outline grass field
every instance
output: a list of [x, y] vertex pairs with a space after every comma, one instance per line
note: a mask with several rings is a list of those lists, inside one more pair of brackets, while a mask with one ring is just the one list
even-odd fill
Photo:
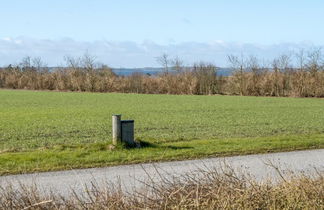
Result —
[[[0, 90], [0, 174], [53, 170], [71, 168], [89, 167], [152, 161], [203, 157], [218, 155], [227, 155], [314, 148], [324, 148], [324, 100], [307, 98], [281, 98], [222, 96], [194, 96], [117, 94], [19, 91], [13, 90]], [[123, 119], [135, 119], [136, 139], [147, 142], [149, 146], [141, 149], [119, 149], [115, 151], [107, 151], [107, 146], [111, 141], [111, 115], [115, 113], [122, 114]]]

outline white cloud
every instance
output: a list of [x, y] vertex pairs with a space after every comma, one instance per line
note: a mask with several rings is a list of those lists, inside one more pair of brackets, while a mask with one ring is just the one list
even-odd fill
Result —
[[219, 66], [227, 66], [227, 61], [226, 59], [228, 54], [239, 54], [243, 53], [247, 55], [254, 55], [269, 60], [278, 55], [283, 53], [287, 53], [300, 48], [309, 48], [313, 45], [307, 42], [299, 43], [283, 43], [271, 45], [266, 45], [246, 43], [225, 42], [221, 40], [217, 40], [207, 43], [195, 42], [171, 43], [167, 45], [161, 45], [149, 40], [138, 43], [127, 41], [122, 42], [118, 41], [113, 41], [99, 40], [91, 42], [78, 41], [68, 38], [58, 40], [38, 39], [34, 39], [26, 37], [19, 37], [15, 38], [9, 37], [0, 38], [0, 65], [17, 64], [24, 56], [40, 57], [51, 66], [62, 65], [64, 56], [68, 55], [73, 56], [80, 56], [87, 51], [91, 54], [96, 56], [99, 61], [107, 64], [113, 67], [134, 67], [157, 66], [155, 58], [163, 53], [167, 53], [173, 56], [178, 56], [184, 60], [187, 65], [199, 61], [204, 61], [211, 62]]
[[3, 38], [2, 39], [2, 40], [10, 42], [11, 40], [11, 38], [9, 37], [5, 37]]

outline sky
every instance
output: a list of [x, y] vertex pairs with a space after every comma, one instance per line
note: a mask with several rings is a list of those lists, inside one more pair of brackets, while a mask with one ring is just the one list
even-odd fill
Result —
[[187, 64], [197, 61], [211, 62], [219, 66], [225, 66], [227, 54], [252, 54], [268, 61], [278, 54], [288, 53], [301, 48], [321, 47], [324, 43], [324, 0], [318, 0], [235, 0], [135, 0], [46, 0], [0, 0], [0, 65], [6, 65], [19, 62], [21, 58], [27, 56], [40, 57], [51, 66], [64, 64], [63, 56], [80, 56], [86, 52], [96, 56], [97, 60], [114, 67], [134, 67], [157, 66], [156, 57], [164, 53], [182, 58]]

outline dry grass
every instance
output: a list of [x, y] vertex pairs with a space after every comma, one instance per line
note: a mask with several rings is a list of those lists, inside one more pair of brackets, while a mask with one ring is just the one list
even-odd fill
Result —
[[299, 175], [284, 176], [278, 171], [282, 179], [275, 181], [258, 182], [249, 176], [235, 174], [234, 170], [227, 169], [220, 172], [213, 170], [201, 171], [201, 173], [192, 173], [180, 178], [169, 178], [161, 177], [163, 182], [155, 183], [146, 183], [146, 189], [129, 194], [122, 192], [121, 187], [109, 188], [104, 188], [93, 185], [89, 189], [85, 195], [81, 196], [76, 193], [72, 194], [70, 198], [64, 198], [53, 193], [49, 196], [45, 196], [40, 193], [35, 186], [28, 188], [22, 185], [17, 191], [11, 187], [4, 188], [0, 188], [0, 208], [3, 209], [324, 209], [324, 180], [323, 173], [318, 171], [313, 176]]

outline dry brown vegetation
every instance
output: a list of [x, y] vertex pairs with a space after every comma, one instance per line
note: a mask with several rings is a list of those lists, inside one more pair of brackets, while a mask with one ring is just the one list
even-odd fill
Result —
[[274, 182], [269, 181], [265, 182], [258, 182], [249, 176], [235, 174], [233, 170], [228, 169], [219, 173], [215, 170], [202, 171], [199, 175], [192, 173], [180, 178], [174, 178], [168, 179], [162, 177], [162, 182], [156, 183], [152, 182], [147, 184], [146, 190], [136, 191], [133, 193], [124, 193], [120, 187], [114, 188], [112, 186], [105, 188], [94, 185], [88, 189], [87, 193], [81, 196], [76, 193], [68, 197], [63, 197], [53, 193], [50, 195], [46, 196], [39, 192], [36, 187], [30, 187], [22, 186], [17, 190], [11, 187], [0, 187], [0, 208], [3, 209], [324, 209], [324, 180], [323, 173], [317, 171], [316, 175], [309, 176], [303, 175], [285, 176], [281, 174], [281, 179]]
[[[20, 64], [15, 66], [9, 65], [8, 67], [0, 69], [0, 88], [42, 90], [75, 91], [104, 92], [139, 93], [164, 94], [193, 94], [200, 95], [215, 94], [238, 95], [267, 96], [319, 97], [324, 97], [324, 75], [321, 50], [314, 50], [307, 52], [301, 51], [293, 56], [282, 55], [272, 61], [270, 65], [261, 65], [259, 59], [253, 56], [247, 57], [229, 55], [228, 59], [233, 71], [230, 76], [218, 76], [216, 66], [202, 62], [192, 65], [192, 67], [184, 67], [180, 58], [170, 59], [165, 54], [158, 59], [164, 70], [161, 74], [154, 76], [139, 73], [135, 73], [130, 76], [118, 76], [107, 66], [97, 64], [94, 57], [87, 54], [79, 58], [65, 57], [67, 66], [51, 71], [48, 70], [39, 58], [32, 59], [29, 57], [24, 58]], [[172, 70], [177, 73], [169, 73]]]

